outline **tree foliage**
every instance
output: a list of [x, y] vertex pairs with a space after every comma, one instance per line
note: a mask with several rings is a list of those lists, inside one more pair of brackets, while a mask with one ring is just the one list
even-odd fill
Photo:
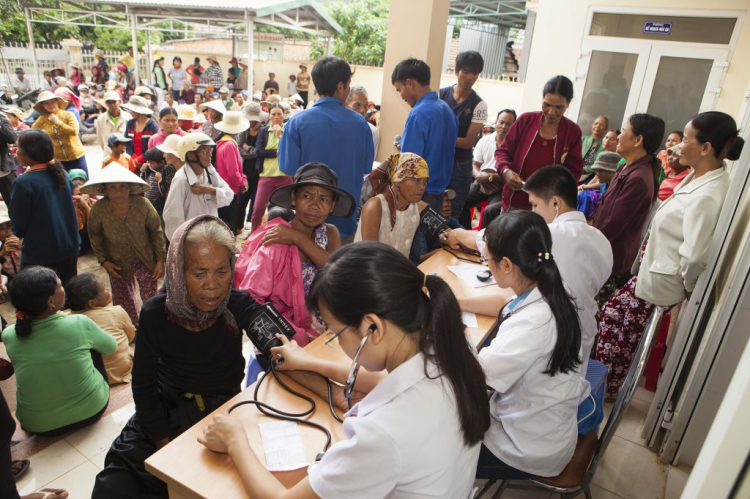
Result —
[[[350, 2], [337, 2], [328, 5], [328, 12], [342, 28], [344, 33], [335, 37], [332, 44], [332, 54], [342, 58], [353, 64], [372, 66], [382, 66], [384, 61], [388, 22], [389, 0], [357, 0]], [[325, 54], [326, 44], [320, 41], [313, 44], [312, 57], [316, 59]]]

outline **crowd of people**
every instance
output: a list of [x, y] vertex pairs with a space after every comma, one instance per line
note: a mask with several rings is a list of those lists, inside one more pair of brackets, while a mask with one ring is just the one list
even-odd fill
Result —
[[[216, 56], [183, 69], [179, 56], [166, 71], [164, 57], [155, 57], [153, 87], [127, 82], [133, 54], [112, 71], [99, 55], [91, 86], [58, 76], [39, 95], [32, 114], [9, 108], [0, 119], [0, 191], [9, 216], [0, 215], [2, 273], [17, 318], [1, 333], [18, 383], [16, 417], [25, 431], [41, 436], [59, 435], [96, 422], [106, 410], [110, 384], [131, 383], [136, 412], [113, 443], [95, 483], [93, 497], [166, 497], [166, 485], [147, 471], [143, 461], [239, 392], [243, 376], [242, 333], [264, 304], [271, 304], [295, 333], [271, 354], [284, 361], [275, 367], [323, 396], [327, 387], [315, 372], [336, 382], [333, 399], [341, 402], [349, 369], [310, 357], [302, 347], [327, 331], [335, 331], [344, 352], [363, 368], [353, 387], [356, 405], [338, 404], [350, 417], [343, 424], [349, 440], [334, 445], [303, 481], [288, 492], [254, 456], [239, 418], [217, 415], [200, 440], [209, 450], [229, 453], [251, 497], [321, 497], [384, 496], [466, 497], [476, 479], [552, 477], [569, 463], [579, 436], [595, 430], [603, 419], [602, 404], [585, 379], [590, 356], [608, 366], [607, 398], [616, 398], [652, 309], [674, 307], [690, 296], [707, 262], [708, 248], [730, 183], [725, 161], [738, 159], [743, 143], [733, 118], [721, 112], [703, 112], [666, 136], [662, 117], [634, 113], [619, 130], [605, 115], [595, 118], [589, 134], [564, 115], [575, 96], [571, 80], [555, 75], [541, 89], [541, 110], [501, 110], [487, 131], [487, 103], [473, 90], [485, 62], [471, 50], [456, 55], [456, 84], [433, 91], [430, 66], [412, 57], [399, 63], [392, 72], [393, 89], [412, 108], [390, 156], [372, 168], [380, 144], [379, 111], [344, 60], [330, 55], [289, 78], [286, 101], [272, 72], [259, 94], [248, 94], [247, 60], [232, 58], [226, 79]], [[415, 266], [443, 247], [478, 252], [499, 286], [516, 295], [506, 306], [489, 297], [457, 300], [442, 278], [424, 274]], [[476, 356], [465, 339], [461, 310], [498, 317], [498, 326]], [[101, 171], [90, 177], [80, 134], [87, 127], [94, 131], [105, 156]], [[0, 473], [11, 476], [10, 439], [16, 422], [3, 412]], [[78, 255], [91, 250], [110, 281], [77, 270]], [[18, 497], [11, 479], [3, 478], [3, 497]]]

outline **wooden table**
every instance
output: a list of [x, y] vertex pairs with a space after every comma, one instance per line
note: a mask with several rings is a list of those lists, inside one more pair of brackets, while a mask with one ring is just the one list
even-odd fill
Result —
[[[489, 296], [496, 297], [500, 307], [506, 304], [514, 294], [511, 289], [502, 289], [496, 285], [474, 288], [470, 286], [449, 270], [447, 266], [470, 265], [475, 266], [477, 270], [487, 270], [487, 267], [462, 261], [444, 250], [440, 250], [427, 260], [418, 266], [427, 275], [435, 274], [445, 280], [458, 299], [480, 296]], [[478, 328], [467, 328], [467, 333], [475, 346], [479, 346], [490, 331], [497, 318], [477, 314]], [[458, 255], [478, 261], [477, 257], [456, 252]]]
[[[213, 453], [196, 441], [215, 414], [224, 412], [239, 401], [252, 400], [255, 384], [253, 384], [146, 460], [146, 469], [168, 484], [170, 499], [246, 497], [242, 483], [228, 455]], [[440, 251], [418, 267], [429, 276], [435, 273], [446, 281], [458, 298], [481, 295], [493, 295], [504, 304], [512, 294], [495, 286], [473, 288], [467, 285], [447, 269], [447, 265], [458, 265], [464, 263], [445, 251]], [[302, 412], [310, 405], [285, 391], [274, 378], [270, 377], [263, 382], [257, 398], [276, 408], [290, 412]], [[330, 430], [333, 443], [346, 438], [341, 425], [331, 415], [327, 402], [282, 374], [284, 381], [296, 390], [313, 398], [316, 403], [316, 411], [306, 419], [322, 425]], [[258, 424], [278, 420], [262, 415], [253, 405], [244, 405], [231, 413], [241, 417], [252, 448], [263, 464], [265, 460]], [[335, 342], [325, 345], [328, 335], [323, 335], [309, 344], [305, 349], [313, 355], [349, 365], [351, 361]], [[322, 451], [325, 440], [324, 434], [318, 430], [302, 425], [298, 425], [306, 450], [308, 461], [313, 462], [317, 454]], [[466, 330], [474, 344], [478, 345], [489, 332], [497, 318], [477, 315], [478, 327]], [[273, 473], [286, 487], [291, 487], [305, 477], [308, 470], [304, 469]]]

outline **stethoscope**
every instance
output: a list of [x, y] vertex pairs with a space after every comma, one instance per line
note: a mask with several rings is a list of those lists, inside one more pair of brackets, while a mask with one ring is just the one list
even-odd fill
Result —
[[[344, 388], [344, 394], [347, 400], [349, 411], [352, 407], [352, 395], [360, 367], [358, 360], [361, 352], [369, 337], [378, 327], [373, 323], [368, 329], [367, 334], [362, 339], [358, 347], [352, 360], [352, 364], [350, 368]], [[349, 326], [345, 326], [326, 341], [326, 345], [328, 344], [338, 337], [349, 328]]]

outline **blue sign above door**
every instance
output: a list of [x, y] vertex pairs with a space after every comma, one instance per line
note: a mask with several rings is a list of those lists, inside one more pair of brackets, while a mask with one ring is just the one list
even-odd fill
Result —
[[672, 27], [672, 22], [657, 22], [645, 21], [643, 32], [650, 34], [661, 34], [666, 35], [670, 34]]

